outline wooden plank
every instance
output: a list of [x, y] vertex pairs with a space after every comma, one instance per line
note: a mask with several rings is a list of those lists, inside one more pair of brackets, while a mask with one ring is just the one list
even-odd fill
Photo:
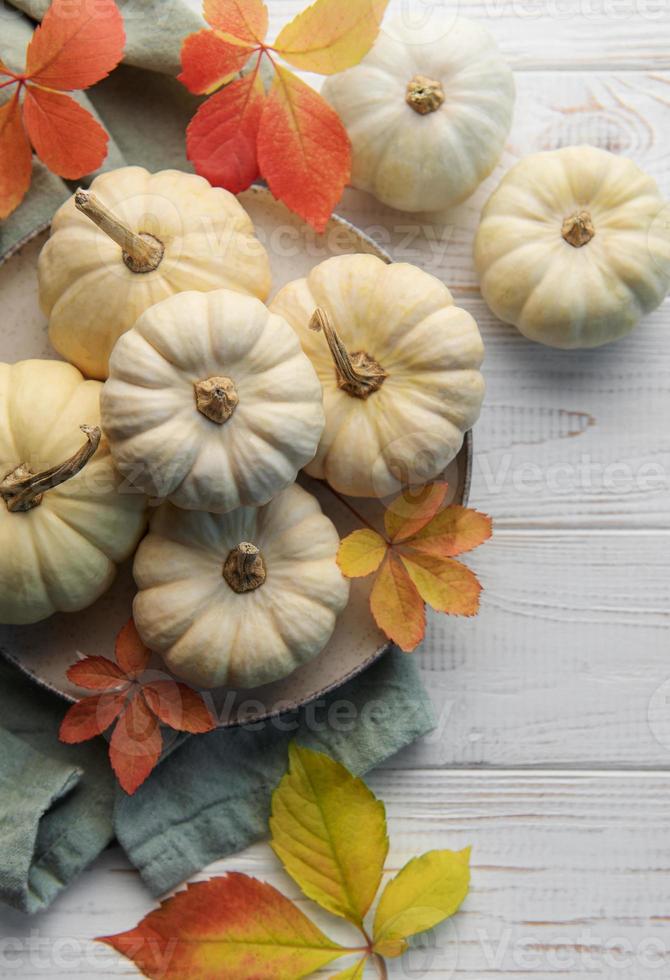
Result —
[[[390, 876], [414, 855], [430, 849], [473, 846], [471, 891], [460, 915], [430, 936], [405, 960], [390, 964], [390, 977], [487, 978], [504, 977], [511, 980], [559, 975], [581, 980], [595, 975], [640, 980], [667, 975], [670, 946], [667, 918], [670, 905], [670, 858], [667, 826], [670, 775], [510, 772], [490, 773], [440, 773], [419, 771], [376, 773], [370, 784], [387, 805], [391, 844], [387, 868]], [[49, 915], [30, 920], [4, 914], [0, 928], [0, 976], [44, 977], [115, 977], [136, 975], [130, 964], [109, 949], [89, 942], [90, 937], [130, 928], [154, 905], [118, 851], [108, 853], [59, 900]], [[197, 880], [234, 870], [262, 877], [294, 899], [335, 939], [356, 941], [354, 933], [301, 898], [299, 890], [283, 872], [266, 843], [206, 868]]]
[[[610, 68], [627, 69], [670, 68], [670, 54], [667, 43], [670, 26], [670, 10], [665, 0], [468, 0], [467, 4], [455, 4], [448, 7], [450, 13], [462, 15], [484, 24], [494, 36], [513, 67], [518, 70], [603, 69]], [[409, 25], [431, 23], [445, 8], [445, 4], [424, 0], [391, 0], [385, 22], [388, 30], [394, 17]], [[271, 0], [269, 38], [274, 39], [283, 25], [305, 7], [304, 0]]]

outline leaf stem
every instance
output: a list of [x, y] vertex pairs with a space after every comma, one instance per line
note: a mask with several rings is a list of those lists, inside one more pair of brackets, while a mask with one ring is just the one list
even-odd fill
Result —
[[377, 970], [380, 980], [388, 980], [388, 973], [385, 960], [378, 954], [374, 953], [372, 956], [372, 960]]

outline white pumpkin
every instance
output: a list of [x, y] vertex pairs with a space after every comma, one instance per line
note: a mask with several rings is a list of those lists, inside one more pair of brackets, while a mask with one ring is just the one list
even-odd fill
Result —
[[475, 259], [483, 296], [494, 313], [502, 320], [515, 325], [528, 338], [556, 348], [598, 347], [627, 334], [644, 315], [660, 305], [670, 286], [670, 230], [667, 207], [653, 179], [642, 172], [632, 161], [594, 147], [580, 146], [535, 154], [524, 159], [508, 173], [485, 206], [475, 245]]
[[236, 198], [224, 189], [214, 188], [202, 177], [171, 170], [152, 174], [139, 167], [128, 167], [98, 175], [88, 192], [79, 191], [56, 212], [51, 227], [51, 235], [40, 256], [38, 268], [41, 307], [49, 318], [49, 337], [56, 350], [91, 378], [106, 379], [109, 356], [117, 339], [152, 304], [183, 290], [205, 291], [225, 287], [266, 299], [270, 288], [269, 260], [264, 248], [254, 235], [252, 222]]
[[297, 332], [304, 350], [313, 363], [323, 387], [326, 425], [315, 459], [304, 468], [312, 476], [327, 480], [334, 489], [345, 494], [367, 497], [393, 495], [404, 486], [425, 483], [437, 477], [460, 450], [464, 436], [478, 418], [484, 393], [484, 382], [479, 368], [483, 359], [483, 346], [477, 326], [470, 314], [455, 306], [448, 288], [435, 277], [409, 264], [387, 264], [372, 255], [348, 255], [330, 258], [312, 270], [308, 277], [288, 284], [278, 294], [270, 308], [284, 317]]
[[453, 206], [470, 195], [495, 166], [501, 154], [511, 125], [515, 95], [513, 75], [487, 31], [474, 22], [444, 14], [430, 17], [424, 25], [397, 25], [381, 32], [375, 44], [360, 64], [326, 80], [322, 93], [339, 114], [351, 139], [353, 155], [351, 184], [369, 192], [385, 204], [404, 211], [434, 210]]
[[99, 415], [100, 382], [85, 381], [77, 369], [63, 362], [30, 360], [11, 365], [0, 363], [0, 622], [4, 624], [29, 624], [45, 619], [57, 611], [78, 611], [92, 604], [112, 584], [118, 563], [131, 556], [144, 529], [146, 501], [143, 495], [124, 485], [115, 469], [105, 440], [100, 441]]
[[222, 685], [250, 688], [282, 678], [323, 650], [333, 631], [337, 615], [347, 604], [349, 586], [335, 562], [340, 539], [333, 524], [322, 512], [316, 498], [294, 484], [262, 508], [243, 508], [225, 515], [181, 511], [166, 503], [151, 518], [150, 532], [138, 549], [133, 570], [139, 590], [132, 610], [139, 633], [147, 646], [161, 654], [169, 668], [178, 676], [196, 686], [208, 688]]
[[259, 300], [226, 289], [206, 293], [188, 292], [177, 294], [147, 310], [134, 327], [120, 338], [110, 360], [110, 374], [102, 395], [102, 421], [116, 465], [129, 480], [152, 497], [168, 499], [181, 508], [225, 512], [241, 506], [265, 504], [278, 492], [293, 483], [301, 467], [314, 457], [324, 425], [321, 385], [294, 332], [282, 318], [269, 312]]

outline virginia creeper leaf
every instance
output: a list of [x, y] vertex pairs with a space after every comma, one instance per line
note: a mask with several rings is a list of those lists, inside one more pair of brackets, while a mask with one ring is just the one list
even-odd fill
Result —
[[140, 693], [134, 697], [116, 725], [112, 734], [109, 751], [112, 767], [122, 788], [131, 796], [144, 782], [159, 760], [162, 747], [162, 739], [158, 721], [147, 705]]
[[27, 49], [26, 73], [32, 81], [49, 88], [67, 91], [86, 88], [105, 77], [113, 70], [121, 59], [125, 43], [125, 35], [122, 16], [114, 0], [98, 0], [73, 4], [70, 0], [53, 0], [41, 23], [34, 32]]
[[479, 608], [481, 587], [474, 573], [463, 564], [452, 559], [442, 558], [417, 553], [412, 555], [401, 553], [400, 558], [411, 580], [422, 599], [438, 612], [446, 612], [457, 615], [466, 616], [475, 615]]
[[467, 895], [470, 877], [469, 863], [470, 848], [457, 852], [446, 850], [429, 852], [408, 862], [386, 886], [376, 910], [373, 935], [376, 951], [387, 956], [400, 955], [406, 947], [406, 939], [416, 934], [427, 931], [455, 913]]
[[375, 41], [389, 0], [317, 0], [313, 4], [294, 18], [280, 33], [273, 47], [289, 63], [300, 69], [326, 75], [340, 72], [359, 63]]
[[293, 744], [289, 748], [290, 769], [273, 795], [271, 821], [272, 847], [287, 871], [307, 896], [329, 911], [360, 926], [378, 890], [388, 849], [385, 809], [361, 779], [355, 777], [344, 767], [326, 755]]
[[0, 107], [0, 220], [6, 218], [19, 204], [25, 195], [30, 185], [32, 166], [32, 151], [23, 124], [17, 91], [11, 99]]
[[182, 45], [181, 54], [182, 71], [177, 78], [194, 94], [209, 94], [232, 79], [244, 66], [254, 49], [253, 45], [240, 45], [223, 38], [212, 30], [203, 30], [187, 37]]
[[388, 637], [405, 651], [412, 651], [425, 636], [425, 610], [424, 603], [401, 562], [390, 550], [381, 567], [373, 586], [370, 598], [370, 607], [374, 618], [378, 626]]
[[413, 535], [406, 543], [411, 550], [438, 557], [453, 557], [472, 550], [490, 538], [492, 533], [492, 522], [490, 517], [474, 510], [457, 505], [452, 505], [439, 513], [427, 524]]
[[232, 83], [204, 103], [199, 109], [187, 128], [187, 153], [197, 172], [215, 186], [224, 187], [234, 193], [239, 193], [249, 187], [259, 174], [256, 146], [258, 131], [263, 110], [265, 95], [261, 81], [257, 74], [252, 73]]
[[385, 530], [392, 542], [397, 543], [407, 540], [415, 535], [439, 513], [444, 503], [449, 486], [444, 482], [429, 484], [415, 491], [410, 488], [405, 489], [391, 504], [386, 510], [384, 516]]
[[350, 967], [338, 973], [331, 978], [331, 980], [361, 980], [364, 976], [366, 965], [368, 961], [368, 957], [367, 956], [362, 959]]
[[260, 170], [274, 195], [320, 232], [324, 230], [335, 206], [339, 200], [351, 173], [351, 148], [349, 139], [340, 118], [318, 93], [285, 68], [277, 65], [275, 78], [264, 108], [258, 136], [258, 155]]
[[268, 28], [268, 8], [261, 0], [204, 0], [203, 7], [203, 13], [206, 21], [219, 32], [236, 39], [240, 42], [254, 45], [263, 42], [266, 36]]
[[77, 702], [69, 709], [62, 722], [59, 733], [59, 739], [68, 744], [76, 744], [93, 738], [103, 733], [116, 719], [120, 714], [126, 702], [127, 694], [125, 690], [118, 692], [108, 692], [95, 696], [84, 698]]
[[29, 86], [26, 90], [23, 109], [25, 125], [36, 153], [49, 169], [60, 176], [69, 179], [76, 179], [97, 169], [104, 161], [107, 151], [108, 137], [105, 131], [89, 112], [70, 97], [60, 93]]
[[100, 939], [130, 958], [147, 977], [163, 980], [256, 980], [270, 977], [274, 980], [299, 980], [344, 955], [346, 951], [326, 937], [296, 906], [270, 885], [242, 874], [232, 874], [189, 885], [144, 918], [134, 930]]
[[92, 656], [85, 658], [69, 667], [66, 673], [69, 680], [76, 685], [85, 689], [102, 691], [113, 690], [128, 682], [124, 672], [113, 662], [106, 657], [98, 656]]
[[115, 655], [117, 662], [123, 671], [132, 677], [142, 673], [147, 667], [151, 656], [150, 652], [143, 643], [138, 633], [132, 617], [123, 627], [116, 638], [115, 649]]
[[375, 531], [371, 529], [361, 529], [353, 532], [341, 541], [337, 557], [337, 561], [344, 575], [350, 578], [367, 576], [378, 569], [385, 556], [388, 549], [388, 543]]
[[177, 730], [193, 733], [204, 733], [212, 730], [216, 723], [200, 694], [186, 685], [172, 680], [158, 680], [142, 686], [142, 694], [149, 708], [161, 722]]

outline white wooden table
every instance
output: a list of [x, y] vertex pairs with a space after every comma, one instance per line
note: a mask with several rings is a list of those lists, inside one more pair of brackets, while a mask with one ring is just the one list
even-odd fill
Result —
[[[516, 119], [503, 161], [472, 200], [439, 220], [395, 213], [350, 190], [339, 211], [389, 246], [396, 258], [415, 262], [442, 278], [480, 323], [487, 348], [488, 397], [475, 437], [476, 456], [472, 503], [495, 516], [495, 539], [471, 558], [486, 588], [481, 615], [471, 622], [433, 616], [428, 639], [417, 654], [440, 719], [437, 733], [393, 759], [369, 781], [388, 806], [392, 844], [389, 871], [428, 848], [474, 846], [472, 890], [460, 915], [431, 939], [433, 947], [392, 966], [393, 977], [487, 978], [667, 978], [670, 973], [670, 310], [668, 302], [627, 340], [596, 352], [562, 353], [532, 345], [490, 315], [477, 291], [470, 250], [480, 206], [506, 169], [524, 154], [584, 141], [629, 156], [655, 177], [670, 198], [670, 6], [667, 0], [470, 0], [460, 11], [487, 22], [516, 71], [518, 94]], [[118, 848], [109, 850], [47, 913], [31, 920], [8, 914], [0, 915], [0, 977], [116, 977], [137, 975], [132, 964], [89, 938], [132, 927], [154, 904]], [[298, 896], [265, 843], [205, 869], [199, 879], [231, 869], [254, 873]], [[302, 0], [271, 0], [272, 32], [304, 6]], [[412, 16], [421, 12], [422, 0], [397, 1]]]

